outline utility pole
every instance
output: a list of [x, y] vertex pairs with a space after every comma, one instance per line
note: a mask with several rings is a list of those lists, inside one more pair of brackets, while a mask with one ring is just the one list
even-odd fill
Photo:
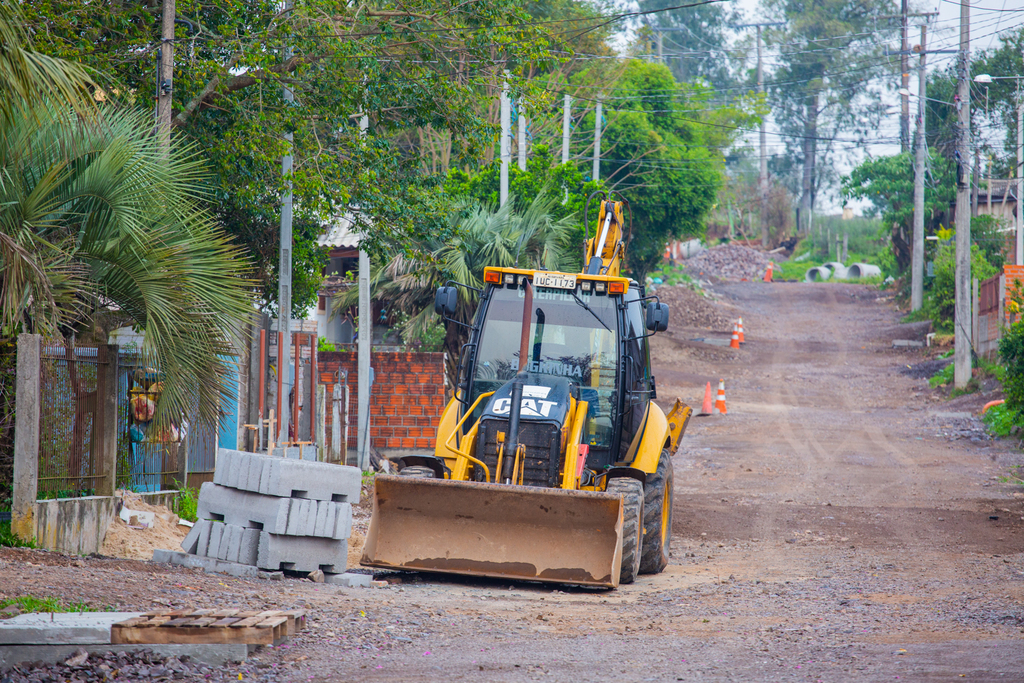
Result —
[[522, 109], [522, 102], [517, 109], [518, 129], [517, 143], [518, 151], [518, 166], [521, 171], [526, 171], [526, 129], [527, 123], [525, 115]]
[[958, 92], [956, 102], [958, 121], [956, 157], [957, 165], [957, 193], [955, 221], [956, 235], [955, 301], [954, 318], [954, 387], [965, 388], [972, 375], [971, 341], [971, 274], [970, 270], [971, 220], [970, 115], [969, 50], [969, 0], [960, 0], [960, 37], [958, 73]]
[[[361, 471], [370, 471], [370, 425], [371, 359], [373, 328], [373, 317], [371, 303], [370, 281], [371, 277], [369, 255], [364, 249], [360, 249], [358, 260], [358, 332], [357, 355], [357, 416], [358, 420], [357, 431], [357, 464]], [[364, 138], [368, 129], [368, 116], [362, 115], [359, 122], [360, 134]]]
[[657, 52], [659, 63], [664, 64], [663, 45], [663, 32], [659, 29], [656, 34], [657, 46]]
[[[278, 372], [283, 381], [279, 382], [283, 396], [279, 397], [282, 406], [287, 406], [287, 398], [293, 385], [293, 381], [289, 373], [291, 354], [291, 334], [290, 327], [292, 283], [292, 251], [293, 194], [291, 176], [293, 165], [292, 147], [293, 135], [290, 131], [284, 134], [287, 149], [282, 157], [282, 175], [285, 185], [282, 201], [279, 246], [279, 260], [278, 329], [281, 334], [277, 357]], [[277, 444], [289, 441], [289, 426], [292, 410], [282, 409], [278, 419], [278, 427]], [[294, 100], [294, 94], [287, 85], [283, 85], [283, 98], [286, 108], [290, 108]], [[287, 61], [291, 55], [291, 47], [286, 47], [283, 60]], [[292, 6], [291, 0], [285, 2], [285, 11], [288, 12]], [[165, 50], [169, 49], [169, 44], [165, 43]]]
[[901, 0], [901, 115], [900, 132], [901, 152], [905, 153], [910, 150], [909, 101], [909, 48], [908, 25], [908, 0]]
[[[760, 159], [759, 176], [760, 210], [761, 246], [767, 248], [769, 236], [766, 217], [767, 211], [768, 180], [766, 138], [766, 125], [763, 116], [759, 126]], [[764, 87], [762, 57], [762, 26], [758, 24], [756, 28], [757, 48], [757, 88], [760, 95], [764, 96]]]
[[175, 0], [163, 0], [161, 40], [160, 61], [160, 74], [158, 86], [158, 112], [157, 123], [158, 133], [165, 152], [169, 151], [172, 113], [172, 102], [174, 55], [175, 19], [176, 12]]
[[923, 306], [924, 219], [924, 179], [927, 148], [925, 125], [926, 103], [926, 51], [927, 25], [923, 24], [921, 28], [918, 97], [917, 142], [915, 153], [914, 194], [914, 216], [911, 273], [911, 311], [918, 311]]
[[511, 152], [510, 147], [510, 105], [507, 71], [503, 82], [500, 103], [500, 116], [501, 134], [499, 147], [500, 161], [500, 206], [504, 206], [507, 202], [509, 191], [509, 168]]
[[603, 108], [601, 95], [599, 95], [596, 103], [595, 122], [592, 178], [595, 182], [599, 180], [600, 174], [601, 140], [601, 134], [603, 114]]
[[571, 114], [571, 106], [572, 98], [569, 94], [564, 96], [562, 130], [562, 140], [561, 163], [565, 164], [569, 162], [570, 154]]
[[1020, 90], [1020, 82], [1018, 78], [1017, 83], [1017, 166], [1016, 170], [1017, 186], [1016, 199], [1017, 215], [1015, 240], [1016, 250], [1016, 256], [1015, 261], [1016, 265], [1024, 265], [1024, 102]]

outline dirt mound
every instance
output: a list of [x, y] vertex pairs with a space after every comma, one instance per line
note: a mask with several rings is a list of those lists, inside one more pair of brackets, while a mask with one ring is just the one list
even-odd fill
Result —
[[766, 255], [759, 251], [741, 245], [729, 244], [714, 247], [693, 258], [686, 261], [687, 270], [693, 275], [699, 277], [712, 276], [721, 279], [760, 279], [764, 274], [770, 261]]
[[670, 305], [670, 327], [692, 327], [710, 330], [729, 330], [733, 319], [726, 313], [711, 299], [704, 296], [685, 285], [674, 286], [664, 285], [658, 287], [655, 293], [661, 302]]
[[178, 524], [179, 518], [164, 506], [156, 506], [146, 503], [136, 492], [118, 491], [123, 507], [136, 511], [154, 513], [153, 523], [146, 528], [138, 528], [141, 524], [130, 524], [118, 517], [114, 518], [107, 530], [100, 553], [106, 556], [131, 559], [151, 560], [155, 549], [179, 550], [189, 528]]

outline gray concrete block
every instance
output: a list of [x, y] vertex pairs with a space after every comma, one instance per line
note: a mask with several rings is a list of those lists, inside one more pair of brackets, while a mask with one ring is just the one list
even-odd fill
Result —
[[298, 460], [287, 457], [283, 458], [219, 448], [217, 470], [214, 483], [221, 485], [281, 497], [292, 497], [340, 502], [358, 502], [361, 483], [361, 473], [358, 468], [319, 462], [309, 459]]
[[276, 497], [250, 492], [205, 482], [200, 489], [197, 513], [200, 518], [217, 520], [243, 527], [258, 527], [272, 533], [295, 535], [308, 535], [335, 537], [339, 529], [335, 523], [325, 524], [322, 531], [317, 531], [316, 516], [321, 508], [325, 508], [325, 520], [335, 520], [340, 513], [350, 517], [351, 504]]
[[212, 523], [209, 519], [199, 519], [196, 526], [201, 526], [200, 535], [196, 550], [193, 554], [201, 556], [205, 556], [208, 554], [210, 531], [211, 533]]
[[260, 569], [277, 570], [312, 571], [317, 569], [332, 573], [342, 573], [346, 569], [348, 545], [346, 539], [339, 540], [322, 538], [280, 535], [263, 532], [260, 537], [257, 565]]
[[361, 484], [361, 473], [358, 468], [317, 462], [311, 462], [277, 458], [269, 460], [270, 467], [264, 470], [260, 483], [260, 493], [267, 495], [339, 502], [358, 502]]
[[83, 613], [31, 613], [0, 621], [0, 645], [55, 645], [88, 644], [109, 644], [111, 639], [110, 632], [112, 624], [141, 615], [137, 612], [87, 612]]
[[135, 652], [150, 650], [165, 658], [189, 656], [193, 661], [212, 667], [220, 667], [232, 662], [245, 662], [249, 647], [245, 644], [186, 644], [154, 645], [150, 644], [130, 645], [112, 645], [108, 643], [103, 645], [90, 644], [82, 645], [0, 645], [0, 671], [33, 662], [42, 662], [46, 664], [53, 664], [65, 661], [81, 649], [97, 654], [109, 652]]
[[191, 554], [195, 554], [198, 546], [201, 532], [203, 526], [202, 522], [206, 520], [198, 520], [192, 527], [180, 545], [184, 551]]
[[225, 533], [222, 537], [221, 547], [217, 555], [218, 559], [234, 562], [238, 561], [239, 552], [241, 543], [243, 527], [235, 525], [229, 525], [225, 524]]
[[223, 541], [223, 536], [225, 529], [224, 523], [218, 522], [212, 522], [211, 525], [209, 543], [205, 556], [213, 558], [219, 558], [220, 548]]
[[242, 533], [242, 538], [237, 561], [241, 564], [256, 566], [257, 562], [259, 543], [259, 539], [262, 532], [260, 530], [252, 528], [245, 528]]
[[321, 537], [325, 536], [325, 529], [327, 529], [327, 522], [329, 505], [322, 502], [318, 503], [315, 518], [314, 532], [310, 535]]
[[352, 509], [351, 505], [345, 505], [337, 507], [337, 518], [333, 538], [347, 539], [351, 536], [352, 522]]
[[202, 569], [209, 573], [221, 573], [240, 578], [257, 578], [259, 573], [256, 566], [220, 560], [213, 557], [203, 557], [175, 551], [154, 549], [153, 561], [187, 567]]
[[335, 585], [339, 585], [349, 587], [370, 587], [373, 576], [369, 574], [347, 573], [335, 574], [325, 573], [324, 582]]

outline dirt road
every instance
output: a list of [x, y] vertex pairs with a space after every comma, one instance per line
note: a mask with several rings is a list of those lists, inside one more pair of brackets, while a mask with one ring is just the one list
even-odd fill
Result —
[[[214, 679], [370, 681], [642, 681], [1024, 681], [1024, 493], [997, 478], [1024, 460], [1006, 443], [988, 441], [929, 392], [926, 382], [899, 371], [921, 360], [920, 354], [891, 351], [898, 315], [874, 288], [850, 285], [737, 283], [717, 287], [723, 306], [744, 319], [748, 343], [737, 351], [689, 340], [708, 333], [677, 328], [659, 337], [653, 349], [659, 395], [699, 404], [705, 381], [726, 378], [729, 415], [695, 419], [675, 459], [676, 477], [672, 563], [665, 573], [610, 592], [411, 575], [386, 589], [338, 589], [302, 581], [248, 582], [140, 563], [86, 560], [80, 568], [57, 556], [11, 551], [0, 552], [0, 594], [50, 593], [133, 609], [169, 605], [308, 606], [315, 614], [312, 630], [287, 648], [262, 651], [240, 669], [210, 673]], [[25, 567], [23, 559], [50, 566]]]

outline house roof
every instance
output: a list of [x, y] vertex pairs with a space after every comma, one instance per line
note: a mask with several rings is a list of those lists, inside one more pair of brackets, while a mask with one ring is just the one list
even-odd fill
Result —
[[332, 248], [358, 248], [361, 236], [356, 227], [354, 215], [355, 210], [347, 212], [335, 220], [333, 224], [328, 226], [326, 232], [317, 238], [317, 242], [320, 246]]

